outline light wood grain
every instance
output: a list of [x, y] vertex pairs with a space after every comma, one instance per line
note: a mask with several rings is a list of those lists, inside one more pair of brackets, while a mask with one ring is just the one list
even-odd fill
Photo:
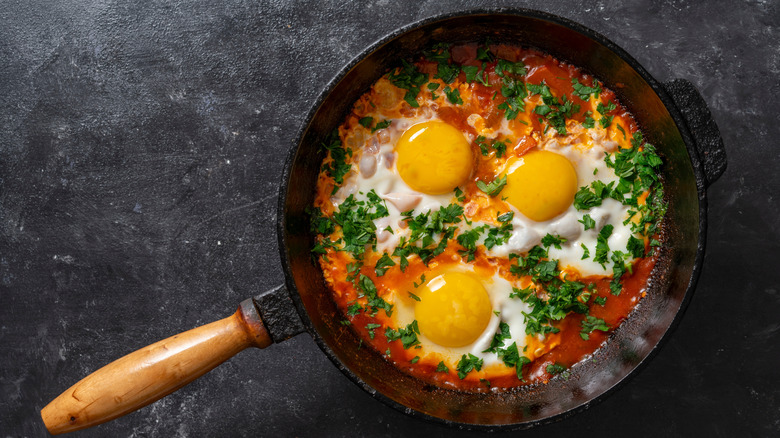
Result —
[[175, 391], [211, 370], [239, 352], [251, 346], [263, 348], [271, 344], [272, 340], [249, 299], [231, 316], [171, 337], [131, 353], [97, 370], [68, 389], [46, 406], [41, 412], [42, 420], [51, 434], [59, 434], [91, 427], [121, 416], [147, 405]]

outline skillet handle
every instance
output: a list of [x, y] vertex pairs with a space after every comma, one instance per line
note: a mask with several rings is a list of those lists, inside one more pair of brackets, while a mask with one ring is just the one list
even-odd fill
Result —
[[236, 312], [231, 316], [168, 338], [124, 356], [89, 375], [64, 392], [41, 410], [41, 417], [50, 433], [57, 434], [79, 430], [100, 424], [139, 409], [173, 392], [206, 373], [239, 352], [251, 346], [265, 348], [273, 342], [260, 317], [254, 302], [251, 298], [242, 302]]
[[662, 84], [680, 110], [695, 141], [695, 148], [702, 163], [705, 176], [705, 183], [708, 187], [723, 174], [727, 166], [726, 152], [719, 129], [705, 101], [697, 89], [690, 81], [683, 79], [675, 79]]

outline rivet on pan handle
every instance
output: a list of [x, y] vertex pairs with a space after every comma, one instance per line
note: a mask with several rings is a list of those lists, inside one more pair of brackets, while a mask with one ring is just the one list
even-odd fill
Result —
[[715, 181], [725, 172], [727, 165], [727, 157], [721, 134], [706, 102], [693, 84], [686, 79], [675, 79], [662, 84], [682, 114], [695, 141], [695, 147], [703, 166], [707, 187]]

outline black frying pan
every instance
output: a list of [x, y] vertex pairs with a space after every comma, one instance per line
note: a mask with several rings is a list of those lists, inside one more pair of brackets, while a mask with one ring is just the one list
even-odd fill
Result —
[[[367, 49], [340, 72], [314, 104], [286, 163], [279, 197], [278, 232], [286, 284], [243, 302], [234, 316], [173, 337], [136, 352], [102, 368], [63, 393], [42, 411], [45, 424], [55, 434], [96, 425], [141, 407], [185, 385], [247, 346], [263, 347], [307, 331], [339, 369], [376, 398], [408, 414], [448, 424], [474, 428], [524, 428], [560, 419], [587, 407], [616, 388], [657, 350], [678, 322], [693, 293], [703, 259], [706, 227], [706, 187], [723, 173], [727, 163], [720, 134], [701, 96], [690, 83], [682, 79], [659, 84], [632, 58], [608, 39], [574, 22], [539, 11], [505, 9], [442, 15], [402, 28]], [[360, 347], [358, 336], [342, 324], [319, 269], [310, 256], [313, 241], [304, 209], [312, 204], [316, 180], [323, 155], [317, 150], [321, 140], [340, 123], [356, 99], [392, 66], [437, 42], [482, 42], [488, 37], [493, 41], [532, 46], [579, 67], [604, 83], [633, 114], [648, 141], [656, 146], [665, 162], [662, 175], [669, 207], [663, 226], [666, 242], [649, 282], [648, 294], [591, 360], [571, 366], [569, 379], [555, 378], [549, 382], [500, 393], [468, 393], [432, 387], [400, 371], [370, 349]]]

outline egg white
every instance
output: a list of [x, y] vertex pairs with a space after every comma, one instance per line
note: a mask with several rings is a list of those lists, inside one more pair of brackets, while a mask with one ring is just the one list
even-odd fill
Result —
[[[471, 354], [483, 360], [485, 366], [503, 363], [495, 353], [483, 353], [490, 345], [501, 321], [509, 325], [511, 338], [504, 341], [504, 346], [510, 346], [514, 341], [521, 353], [526, 345], [526, 327], [523, 312], [529, 313], [532, 309], [521, 300], [510, 298], [512, 291], [513, 284], [507, 280], [496, 274], [486, 278], [475, 273], [472, 267], [464, 264], [446, 268], [446, 272], [459, 272], [471, 274], [480, 279], [488, 294], [494, 312], [482, 333], [476, 340], [469, 344], [461, 347], [444, 347], [437, 344], [426, 337], [424, 333], [419, 335], [421, 348], [417, 350], [412, 350], [424, 360], [426, 355], [433, 354], [438, 355], [437, 360], [441, 360], [453, 367], [464, 354]], [[407, 291], [395, 291], [393, 313], [391, 318], [398, 327], [405, 327], [415, 320], [415, 308], [417, 301], [409, 297]], [[430, 279], [444, 271], [426, 275]]]

